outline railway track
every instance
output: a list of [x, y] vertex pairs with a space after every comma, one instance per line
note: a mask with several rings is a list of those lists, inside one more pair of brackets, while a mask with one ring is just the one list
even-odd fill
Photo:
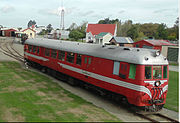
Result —
[[0, 42], [0, 51], [4, 54], [18, 61], [23, 62], [24, 62], [24, 58], [23, 57], [18, 51], [13, 48], [13, 42]]
[[179, 121], [171, 118], [160, 113], [155, 113], [157, 114], [149, 114], [151, 115], [143, 114], [135, 114], [142, 118], [152, 122], [154, 123], [167, 122], [179, 123]]

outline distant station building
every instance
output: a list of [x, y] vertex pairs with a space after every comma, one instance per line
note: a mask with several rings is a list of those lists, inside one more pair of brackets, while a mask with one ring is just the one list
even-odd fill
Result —
[[173, 44], [166, 40], [142, 40], [134, 43], [134, 47], [145, 48], [152, 49], [156, 49], [161, 51], [162, 50], [162, 46], [175, 46], [177, 45]]
[[8, 29], [9, 28], [5, 29], [2, 28], [0, 31], [0, 36], [7, 37], [15, 37], [16, 36], [15, 32], [18, 31], [12, 28]]
[[167, 57], [168, 61], [173, 62], [177, 62], [175, 63], [179, 62], [179, 48], [177, 44], [170, 43], [169, 41], [165, 40], [142, 40], [134, 43], [134, 47], [144, 48], [153, 49], [160, 50], [163, 56]]
[[[117, 28], [116, 24], [88, 24], [86, 31], [86, 42], [91, 43], [96, 43], [97, 41], [96, 35], [97, 37], [97, 35], [101, 35], [101, 33], [109, 33], [113, 36], [116, 36]], [[102, 39], [97, 39], [100, 40]]]
[[24, 29], [22, 32], [28, 36], [28, 38], [35, 38], [36, 34], [36, 31], [30, 28], [26, 28], [28, 29]]
[[111, 45], [114, 45], [128, 47], [133, 47], [133, 45], [134, 41], [129, 37], [112, 37], [110, 41], [109, 41]]
[[96, 42], [94, 43], [104, 45], [106, 44], [109, 44], [109, 40], [114, 36], [110, 33], [104, 32], [103, 32], [99, 33], [99, 34], [95, 36]]

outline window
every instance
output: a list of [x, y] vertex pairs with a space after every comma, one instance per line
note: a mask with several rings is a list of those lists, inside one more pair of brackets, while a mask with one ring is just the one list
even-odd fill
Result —
[[131, 79], [135, 79], [136, 71], [136, 65], [132, 64], [130, 64], [129, 77]]
[[161, 79], [162, 77], [162, 67], [160, 66], [153, 66], [153, 79]]
[[24, 50], [27, 51], [28, 49], [28, 45], [26, 43]]
[[64, 61], [65, 59], [65, 51], [59, 51], [58, 55], [58, 59]]
[[86, 58], [85, 56], [85, 64], [87, 64], [88, 60], [87, 56]]
[[36, 53], [36, 48], [38, 47], [34, 46], [33, 47], [33, 53]]
[[81, 65], [81, 56], [83, 55], [77, 54], [76, 63], [76, 64]]
[[139, 46], [139, 44], [136, 44], [137, 49]]
[[57, 51], [55, 50], [51, 50], [51, 57], [55, 59], [56, 59], [57, 55]]
[[39, 54], [39, 47], [37, 47], [37, 54]]
[[50, 49], [45, 48], [45, 56], [50, 56]]
[[74, 63], [74, 53], [68, 52], [67, 53], [67, 60], [65, 61], [72, 63]]
[[89, 56], [88, 63], [89, 64], [91, 64], [91, 58]]
[[163, 71], [163, 78], [167, 78], [167, 66], [164, 66]]
[[31, 51], [32, 53], [32, 45], [29, 45], [28, 49], [30, 53]]
[[145, 69], [145, 79], [151, 79], [152, 78], [151, 75], [152, 71], [151, 73], [151, 66], [146, 66]]
[[120, 62], [116, 61], [114, 61], [113, 74], [115, 75], [119, 75], [119, 72]]

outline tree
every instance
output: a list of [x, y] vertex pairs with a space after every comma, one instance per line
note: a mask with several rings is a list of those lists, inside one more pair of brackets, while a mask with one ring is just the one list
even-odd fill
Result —
[[156, 36], [156, 32], [159, 25], [160, 24], [154, 23], [156, 24], [150, 23], [143, 23], [145, 24], [141, 24], [140, 27], [140, 32], [143, 32], [145, 36], [150, 37], [155, 37]]
[[133, 20], [129, 20], [125, 21], [122, 25], [121, 23], [118, 28], [119, 28], [118, 32], [118, 36], [121, 36], [126, 37], [127, 36], [127, 32], [131, 27], [133, 22], [131, 21]]
[[176, 35], [177, 40], [179, 40], [179, 17], [178, 17], [175, 22], [174, 27], [174, 28]]
[[27, 27], [29, 28], [33, 26], [31, 25], [36, 25], [36, 21], [34, 20], [32, 21], [31, 19], [28, 23]]
[[82, 33], [77, 30], [72, 30], [69, 35], [69, 37], [77, 41], [77, 40], [82, 38], [83, 37], [83, 33]]
[[47, 32], [50, 33], [53, 29], [52, 25], [51, 24], [47, 24], [49, 25], [45, 28], [47, 28]]
[[166, 27], [167, 28], [165, 24], [161, 23], [163, 24], [161, 24], [158, 26], [155, 38], [158, 39], [167, 39], [168, 35], [167, 31]]
[[78, 28], [76, 27], [78, 27], [76, 23], [72, 23], [68, 29], [66, 30], [71, 31], [73, 30]]
[[120, 21], [118, 20], [120, 19], [116, 19], [112, 20], [114, 19], [110, 20], [109, 18], [105, 18], [104, 20], [99, 20], [98, 24], [114, 24]]
[[127, 32], [127, 36], [131, 37], [133, 40], [137, 38], [138, 36], [138, 31], [139, 33], [138, 29], [138, 25], [132, 25], [131, 27]]

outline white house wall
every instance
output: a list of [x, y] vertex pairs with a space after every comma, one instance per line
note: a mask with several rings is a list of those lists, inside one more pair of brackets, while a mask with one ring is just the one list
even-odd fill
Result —
[[113, 36], [109, 33], [107, 34], [103, 37], [103, 46], [105, 44], [109, 44], [111, 42], [109, 42], [112, 38]]

